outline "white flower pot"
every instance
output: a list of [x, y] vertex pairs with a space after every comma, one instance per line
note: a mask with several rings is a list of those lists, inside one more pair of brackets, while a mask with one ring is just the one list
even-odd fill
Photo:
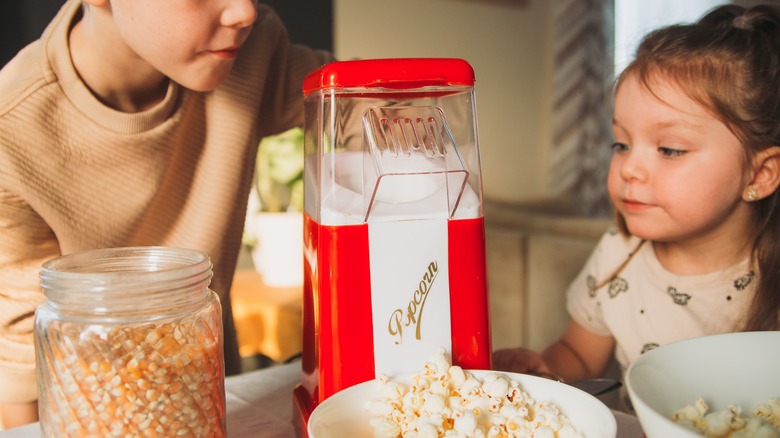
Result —
[[295, 287], [302, 286], [303, 280], [303, 215], [299, 212], [292, 213], [258, 213], [249, 216], [247, 226], [251, 227], [253, 235], [257, 237], [257, 244], [252, 248], [251, 255], [255, 268], [262, 277], [265, 284], [274, 287]]

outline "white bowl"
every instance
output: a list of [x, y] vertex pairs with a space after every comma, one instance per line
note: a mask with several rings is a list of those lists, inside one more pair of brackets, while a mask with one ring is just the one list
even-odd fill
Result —
[[[498, 372], [519, 383], [522, 389], [537, 401], [548, 401], [558, 406], [562, 414], [566, 415], [574, 428], [586, 438], [612, 438], [616, 436], [617, 426], [615, 417], [609, 408], [596, 398], [574, 387], [548, 379], [528, 375], [504, 372]], [[365, 408], [366, 402], [380, 397], [380, 383], [376, 380], [370, 380], [340, 391], [322, 402], [312, 413], [308, 421], [307, 428], [309, 438], [342, 438], [370, 436], [369, 416]], [[467, 370], [476, 378], [482, 381], [486, 374], [497, 372], [484, 370]], [[403, 383], [411, 382], [411, 375], [392, 378]]]
[[708, 404], [711, 411], [722, 411], [733, 405], [742, 407], [743, 416], [750, 414], [755, 405], [780, 396], [780, 332], [743, 332], [694, 338], [665, 345], [645, 353], [629, 367], [626, 377], [627, 388], [634, 408], [647, 438], [688, 437], [699, 437], [703, 436], [672, 422], [671, 417], [676, 411], [687, 405], [692, 405], [697, 398], [702, 397]]

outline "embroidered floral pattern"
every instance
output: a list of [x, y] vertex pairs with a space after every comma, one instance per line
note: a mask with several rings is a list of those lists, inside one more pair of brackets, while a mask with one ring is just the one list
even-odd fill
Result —
[[640, 354], [643, 354], [660, 346], [659, 345], [658, 343], [648, 343], [643, 346], [643, 347]]
[[687, 305], [690, 299], [691, 299], [691, 295], [683, 292], [679, 292], [675, 287], [669, 285], [667, 292], [672, 298], [675, 304], [682, 305]]
[[741, 291], [746, 289], [750, 285], [756, 274], [752, 271], [734, 281], [734, 287], [737, 291]]
[[616, 277], [610, 281], [608, 289], [608, 294], [610, 298], [614, 298], [621, 293], [628, 291], [628, 282], [624, 279], [620, 277]]
[[596, 295], [597, 284], [595, 276], [589, 275], [586, 278], [586, 284], [588, 292], [589, 297], [594, 298]]

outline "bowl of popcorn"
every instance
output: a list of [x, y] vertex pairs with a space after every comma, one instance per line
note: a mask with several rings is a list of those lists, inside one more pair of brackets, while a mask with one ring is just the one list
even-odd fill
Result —
[[452, 365], [441, 351], [431, 359], [420, 373], [390, 377], [386, 376], [350, 387], [333, 395], [321, 403], [312, 413], [307, 424], [309, 438], [362, 437], [390, 438], [405, 437], [500, 437], [615, 438], [617, 427], [615, 417], [608, 407], [596, 398], [574, 387], [552, 380], [534, 376], [485, 370], [467, 370]]
[[626, 377], [626, 385], [634, 408], [647, 438], [681, 437], [685, 438], [708, 437], [780, 437], [780, 332], [743, 332], [694, 338], [665, 345], [645, 353], [629, 367]]

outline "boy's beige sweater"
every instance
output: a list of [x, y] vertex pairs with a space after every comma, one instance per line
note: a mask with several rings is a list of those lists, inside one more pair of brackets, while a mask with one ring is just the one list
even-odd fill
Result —
[[58, 255], [95, 248], [146, 245], [190, 247], [204, 251], [211, 256], [215, 273], [210, 287], [221, 296], [225, 321], [227, 373], [238, 372], [239, 361], [228, 293], [240, 245], [249, 187], [254, 167], [256, 148], [261, 137], [302, 123], [302, 80], [306, 74], [329, 60], [329, 55], [290, 45], [278, 17], [262, 6], [252, 34], [241, 52], [228, 79], [214, 92], [196, 93], [172, 84], [164, 101], [149, 111], [132, 114], [118, 112], [101, 104], [79, 78], [72, 65], [67, 40], [69, 26], [80, 13], [80, 1], [68, 1], [40, 39], [25, 49], [0, 72], [0, 403], [28, 402], [37, 399], [32, 338], [34, 309], [43, 299], [38, 277], [41, 263]]

